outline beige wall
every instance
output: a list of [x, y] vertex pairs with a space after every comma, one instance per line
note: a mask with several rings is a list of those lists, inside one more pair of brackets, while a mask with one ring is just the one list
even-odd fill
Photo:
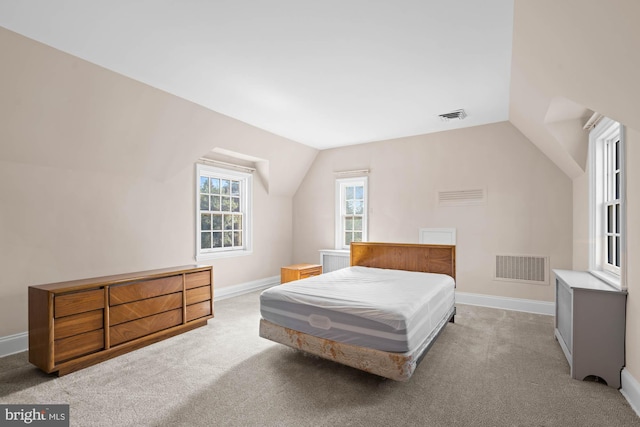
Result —
[[0, 337], [27, 331], [27, 289], [30, 285], [195, 263], [195, 159], [218, 147], [265, 159], [268, 171], [268, 186], [257, 179], [254, 190], [254, 253], [250, 256], [213, 261], [215, 286], [220, 288], [278, 275], [280, 266], [292, 261], [292, 196], [318, 150], [276, 136], [73, 57], [0, 28], [0, 121], [0, 270]]
[[[573, 264], [572, 269], [577, 270], [589, 270], [589, 253], [590, 249], [589, 236], [589, 177], [588, 171], [573, 180]], [[587, 139], [586, 133], [584, 138]]]
[[[495, 124], [445, 132], [321, 151], [294, 198], [294, 261], [299, 262], [318, 262], [320, 249], [334, 248], [335, 171], [369, 169], [370, 222], [369, 223], [370, 241], [418, 242], [419, 229], [426, 227], [455, 227], [457, 231], [457, 281], [458, 291], [546, 301], [554, 301], [554, 291], [552, 285], [536, 285], [493, 280], [493, 268], [496, 254], [550, 255], [552, 268], [570, 268], [572, 263], [572, 181], [508, 122]], [[488, 202], [485, 206], [438, 207], [435, 193], [440, 190], [472, 189], [487, 188]]]
[[626, 256], [627, 268], [627, 283], [628, 289], [627, 312], [626, 347], [626, 365], [628, 370], [636, 379], [640, 379], [640, 338], [638, 332], [640, 328], [640, 223], [638, 219], [640, 215], [640, 169], [636, 166], [640, 164], [640, 131], [627, 127], [625, 140], [627, 153], [626, 161], [627, 203], [627, 252]]
[[[581, 0], [516, 0], [514, 11], [514, 28], [510, 120], [573, 179], [574, 203], [573, 230], [573, 269], [588, 269], [588, 184], [586, 172], [579, 167], [561, 141], [554, 138], [545, 119], [554, 99], [562, 97], [620, 122], [627, 127], [627, 215], [628, 219], [627, 278], [628, 289], [626, 335], [626, 368], [636, 379], [640, 379], [640, 271], [636, 266], [640, 263], [640, 234], [637, 223], [640, 211], [640, 178], [636, 170], [639, 162], [640, 126], [640, 85], [637, 77], [640, 61], [637, 48], [640, 44], [640, 27], [637, 20], [640, 15], [640, 2], [633, 0], [614, 0], [585, 2]], [[582, 141], [587, 145], [587, 135], [583, 134]]]

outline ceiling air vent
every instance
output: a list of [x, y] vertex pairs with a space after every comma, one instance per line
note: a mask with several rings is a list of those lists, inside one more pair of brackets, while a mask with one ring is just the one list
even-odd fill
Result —
[[438, 191], [437, 195], [438, 197], [438, 204], [441, 206], [452, 206], [471, 205], [486, 204], [486, 189], [471, 189], [469, 190]]
[[456, 119], [463, 120], [467, 115], [463, 109], [461, 109], [446, 113], [437, 115], [442, 119], [440, 120], [447, 122], [452, 119]]

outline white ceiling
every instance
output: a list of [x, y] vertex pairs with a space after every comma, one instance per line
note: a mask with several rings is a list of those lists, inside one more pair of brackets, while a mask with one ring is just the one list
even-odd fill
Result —
[[[322, 0], [227, 1], [181, 0], [1, 0], [0, 5], [0, 26], [160, 89], [271, 132], [320, 149], [492, 123], [508, 119], [513, 19], [513, 0], [459, 0], [454, 2], [426, 0]], [[464, 108], [468, 118], [444, 123], [436, 115]]]

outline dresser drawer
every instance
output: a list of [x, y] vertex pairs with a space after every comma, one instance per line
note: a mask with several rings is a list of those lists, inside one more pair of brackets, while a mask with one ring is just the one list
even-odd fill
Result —
[[201, 272], [189, 273], [185, 275], [185, 281], [186, 289], [190, 289], [204, 286], [211, 285], [211, 271], [203, 271]]
[[110, 308], [109, 324], [112, 326], [122, 323], [182, 307], [183, 301], [183, 296], [182, 292], [170, 294], [115, 306]]
[[178, 325], [182, 323], [182, 308], [173, 310], [129, 322], [123, 323], [110, 328], [110, 343], [113, 346], [165, 329]]
[[320, 267], [314, 267], [309, 269], [301, 270], [300, 273], [300, 279], [306, 278], [319, 275], [322, 274], [322, 268]]
[[186, 310], [187, 322], [203, 317], [208, 316], [212, 314], [211, 309], [211, 301], [205, 301], [191, 305], [188, 305]]
[[104, 289], [96, 289], [94, 290], [82, 291], [56, 296], [54, 298], [54, 317], [57, 318], [99, 309], [104, 308], [105, 304], [104, 297]]
[[182, 291], [183, 287], [182, 279], [182, 275], [168, 277], [129, 284], [112, 286], [109, 290], [110, 302], [111, 306], [154, 297], [158, 296]]
[[211, 290], [211, 286], [205, 286], [197, 288], [187, 290], [186, 301], [188, 305], [212, 299]]
[[79, 314], [54, 319], [54, 337], [56, 340], [103, 328], [104, 324], [103, 310], [99, 309]]
[[55, 363], [57, 363], [76, 357], [88, 354], [100, 350], [104, 348], [104, 332], [103, 328], [98, 330], [76, 335], [55, 341], [54, 345]]

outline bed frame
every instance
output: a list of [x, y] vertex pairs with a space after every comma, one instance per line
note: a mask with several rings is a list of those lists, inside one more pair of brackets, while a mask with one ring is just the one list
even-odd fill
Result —
[[[446, 320], [442, 322], [430, 343], [420, 354], [398, 353], [389, 352], [337, 342], [317, 337], [277, 325], [261, 318], [259, 336], [317, 356], [384, 377], [399, 381], [408, 381], [417, 366], [448, 322], [454, 322], [455, 307], [452, 308]], [[455, 245], [434, 245], [391, 243], [351, 242], [350, 261], [351, 266], [360, 266], [446, 274], [455, 279]]]

